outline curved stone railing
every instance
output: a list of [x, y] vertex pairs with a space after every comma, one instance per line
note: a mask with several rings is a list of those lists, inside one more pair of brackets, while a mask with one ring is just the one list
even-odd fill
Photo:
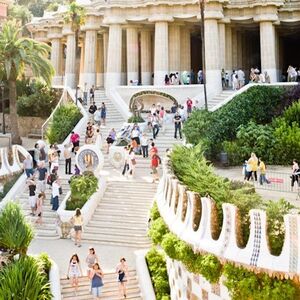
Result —
[[246, 248], [240, 248], [237, 243], [238, 228], [237, 227], [237, 208], [231, 204], [223, 204], [223, 222], [221, 232], [217, 241], [212, 236], [213, 220], [212, 216], [214, 203], [209, 197], [200, 197], [198, 194], [191, 191], [176, 178], [166, 160], [163, 167], [163, 175], [158, 187], [156, 198], [158, 207], [161, 215], [171, 231], [183, 240], [192, 246], [195, 251], [200, 252], [208, 252], [217, 256], [222, 260], [226, 260], [242, 264], [246, 266], [260, 268], [274, 272], [283, 272], [291, 278], [300, 273], [300, 249], [299, 245], [300, 237], [300, 215], [295, 215], [289, 214], [284, 217], [285, 233], [285, 238], [282, 253], [278, 256], [271, 255], [268, 245], [266, 211], [254, 209], [250, 211], [250, 233]]

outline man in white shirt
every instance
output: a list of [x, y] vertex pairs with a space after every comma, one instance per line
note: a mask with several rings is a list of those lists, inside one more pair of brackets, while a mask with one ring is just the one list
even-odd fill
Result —
[[243, 70], [240, 69], [237, 71], [238, 79], [239, 88], [243, 87], [245, 83], [245, 74]]

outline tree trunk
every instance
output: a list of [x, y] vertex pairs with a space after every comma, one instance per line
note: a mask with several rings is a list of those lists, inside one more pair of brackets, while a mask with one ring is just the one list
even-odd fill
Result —
[[12, 143], [15, 144], [22, 144], [22, 141], [19, 134], [18, 122], [17, 107], [17, 100], [16, 81], [14, 80], [10, 80], [8, 81], [9, 89], [9, 103], [10, 119], [11, 125]]

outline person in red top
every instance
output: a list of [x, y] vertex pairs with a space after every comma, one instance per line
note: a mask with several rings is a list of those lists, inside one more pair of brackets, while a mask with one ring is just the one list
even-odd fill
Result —
[[160, 160], [159, 156], [155, 153], [154, 153], [151, 158], [151, 167], [152, 171], [153, 179], [152, 183], [154, 183], [159, 180], [158, 170], [157, 169], [159, 165], [160, 161]]
[[156, 147], [154, 142], [151, 143], [151, 148], [149, 152], [150, 157], [151, 159], [153, 155], [158, 153], [158, 149]]
[[72, 131], [71, 135], [70, 140], [73, 145], [72, 150], [73, 153], [75, 151], [73, 150], [77, 147], [79, 147], [80, 136], [78, 134], [73, 131]]
[[187, 113], [188, 117], [189, 117], [192, 111], [192, 107], [193, 103], [191, 99], [189, 98], [188, 98], [186, 103], [187, 107]]

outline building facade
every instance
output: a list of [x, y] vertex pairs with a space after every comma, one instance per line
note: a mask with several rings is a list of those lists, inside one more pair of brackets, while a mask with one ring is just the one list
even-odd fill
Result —
[[[51, 58], [56, 74], [53, 83], [75, 87], [76, 83], [99, 86], [103, 86], [107, 89], [121, 85], [129, 85], [131, 81], [146, 85], [163, 85], [165, 75], [174, 72], [192, 72], [196, 74], [202, 68], [200, 16], [199, 0], [92, 0], [87, 3], [83, 3], [86, 8], [87, 16], [85, 24], [81, 28], [79, 53], [75, 56], [75, 36], [69, 25], [64, 23], [63, 18], [66, 7], [60, 7], [56, 13], [48, 13], [42, 18], [36, 19], [28, 26], [35, 39], [51, 44], [52, 49]], [[280, 81], [289, 64], [300, 67], [300, 57], [296, 54], [300, 43], [299, 35], [300, 29], [300, 1], [296, 0], [207, 0], [205, 4], [205, 18], [206, 72], [209, 94], [216, 94], [221, 91], [221, 69], [226, 70], [230, 75], [233, 69], [242, 68], [248, 77], [250, 67], [257, 67], [263, 71], [267, 71], [272, 82]]]

